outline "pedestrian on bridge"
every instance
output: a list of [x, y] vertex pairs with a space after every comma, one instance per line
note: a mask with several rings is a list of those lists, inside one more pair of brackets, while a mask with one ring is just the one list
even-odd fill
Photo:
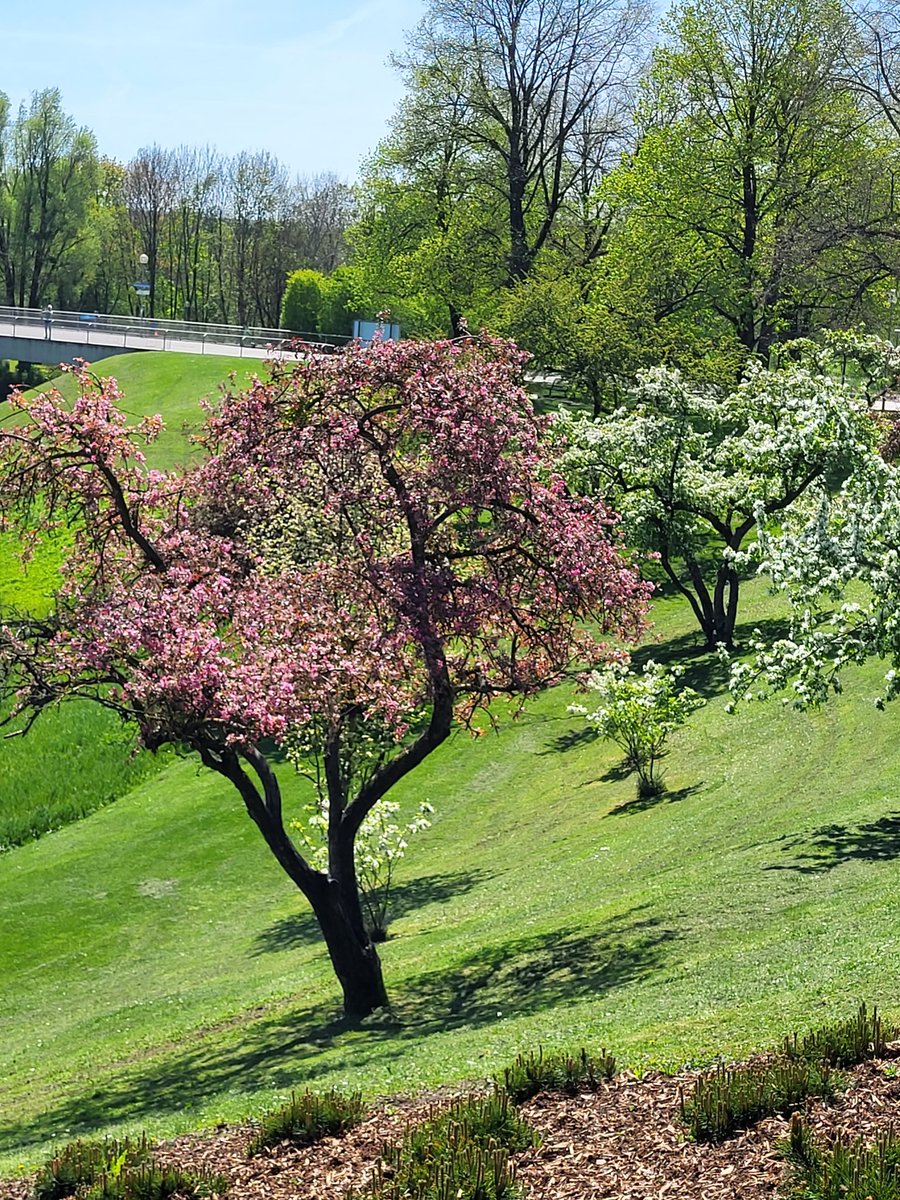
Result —
[[50, 339], [52, 335], [53, 313], [53, 307], [48, 303], [43, 310], [43, 315], [45, 339]]

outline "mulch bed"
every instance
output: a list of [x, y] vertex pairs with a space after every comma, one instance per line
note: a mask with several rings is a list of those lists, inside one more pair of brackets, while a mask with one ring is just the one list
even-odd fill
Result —
[[[572, 1097], [544, 1093], [521, 1107], [522, 1116], [538, 1131], [541, 1145], [518, 1156], [518, 1177], [529, 1200], [597, 1200], [611, 1196], [627, 1200], [725, 1200], [756, 1200], [777, 1195], [785, 1169], [776, 1144], [787, 1136], [788, 1121], [773, 1117], [716, 1147], [688, 1141], [679, 1118], [679, 1090], [690, 1088], [696, 1073], [685, 1071], [673, 1077], [652, 1073], [639, 1079], [626, 1072], [594, 1092]], [[283, 1144], [249, 1160], [245, 1152], [251, 1127], [227, 1127], [177, 1138], [159, 1145], [157, 1157], [176, 1166], [211, 1169], [229, 1179], [231, 1200], [342, 1200], [347, 1187], [363, 1185], [370, 1176], [384, 1141], [401, 1137], [408, 1125], [424, 1118], [448, 1097], [443, 1095], [381, 1102], [365, 1122], [343, 1136], [298, 1149]], [[832, 1105], [810, 1100], [806, 1112], [818, 1135], [873, 1138], [877, 1131], [893, 1124], [900, 1130], [900, 1083], [882, 1062], [869, 1062], [850, 1072], [851, 1086]], [[0, 1200], [27, 1200], [29, 1180], [0, 1181]]]

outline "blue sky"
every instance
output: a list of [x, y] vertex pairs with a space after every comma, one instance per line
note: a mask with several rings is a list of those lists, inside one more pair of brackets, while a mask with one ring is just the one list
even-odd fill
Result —
[[96, 134], [100, 152], [125, 162], [142, 146], [213, 145], [229, 155], [242, 150], [269, 149], [297, 175], [331, 170], [349, 182], [356, 176], [361, 158], [377, 144], [402, 93], [401, 81], [387, 63], [389, 53], [403, 48], [405, 31], [415, 26], [424, 9], [420, 0], [259, 0], [61, 0], [0, 0], [0, 26], [5, 53], [0, 85], [15, 109], [38, 88], [59, 87], [65, 111]]

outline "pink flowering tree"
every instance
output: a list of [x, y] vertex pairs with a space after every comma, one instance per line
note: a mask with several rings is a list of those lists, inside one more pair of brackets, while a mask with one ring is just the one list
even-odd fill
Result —
[[[0, 675], [20, 729], [60, 699], [87, 697], [136, 723], [146, 747], [185, 746], [234, 786], [277, 861], [313, 906], [350, 1015], [364, 1015], [387, 1002], [381, 966], [361, 909], [353, 845], [361, 824], [374, 805], [448, 737], [456, 721], [468, 725], [498, 697], [522, 698], [620, 653], [610, 647], [641, 632], [648, 592], [620, 543], [615, 516], [598, 500], [572, 496], [557, 472], [539, 419], [518, 383], [524, 357], [505, 342], [470, 339], [430, 344], [388, 343], [277, 369], [272, 379], [225, 398], [207, 417], [199, 463], [180, 475], [149, 470], [139, 446], [162, 426], [158, 417], [130, 427], [115, 382], [79, 372], [80, 397], [69, 405], [55, 392], [13, 400], [21, 418], [0, 431], [0, 513], [27, 548], [35, 530], [64, 525], [73, 544], [54, 607], [46, 619], [6, 613], [0, 637]], [[315, 869], [289, 835], [277, 778], [263, 748], [273, 742], [317, 772], [327, 813], [327, 869]]]

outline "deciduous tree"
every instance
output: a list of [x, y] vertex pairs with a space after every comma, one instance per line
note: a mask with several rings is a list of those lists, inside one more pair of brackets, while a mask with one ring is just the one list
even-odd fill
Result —
[[[51, 294], [56, 295], [57, 277], [82, 237], [89, 207], [95, 195], [98, 178], [98, 162], [94, 137], [86, 128], [78, 128], [73, 119], [63, 112], [59, 90], [48, 89], [34, 94], [28, 107], [22, 104], [16, 121], [9, 130], [0, 177], [0, 263], [5, 281], [7, 304], [37, 307]], [[6, 111], [5, 98], [0, 103], [0, 136]]]
[[[900, 695], [900, 471], [884, 457], [892, 458], [897, 436], [892, 432], [882, 452], [864, 455], [838, 491], [820, 489], [779, 528], [761, 527], [753, 558], [791, 602], [789, 634], [768, 645], [758, 632], [753, 640], [754, 658], [732, 665], [731, 691], [736, 700], [759, 698], [784, 690], [798, 709], [817, 706], [842, 689], [844, 669], [876, 656], [889, 664], [878, 706]], [[897, 379], [900, 374], [900, 350], [878, 339], [846, 335], [836, 343], [842, 354], [857, 360], [862, 373]]]
[[855, 95], [839, 78], [838, 64], [853, 34], [845, 10], [834, 0], [697, 0], [674, 8], [665, 40], [656, 50], [640, 111], [638, 148], [613, 181], [627, 215], [627, 234], [653, 263], [658, 250], [666, 257], [672, 244], [682, 247], [679, 260], [690, 268], [690, 286], [683, 289], [686, 304], [695, 305], [697, 296], [730, 329], [745, 353], [765, 355], [780, 335], [808, 331], [858, 313], [861, 296], [882, 271], [853, 265], [861, 243], [863, 260], [868, 258], [872, 236], [887, 237], [897, 220], [893, 189], [881, 185], [891, 170], [877, 150], [877, 130], [870, 126]]
[[457, 143], [476, 165], [482, 179], [501, 198], [506, 235], [506, 277], [511, 283], [526, 278], [570, 199], [580, 219], [582, 206], [620, 133], [628, 89], [636, 77], [649, 13], [639, 0], [465, 0], [432, 0], [423, 22], [410, 39], [408, 55], [403, 62], [413, 88], [425, 86], [454, 98], [450, 107]]
[[775, 373], [752, 364], [741, 384], [729, 394], [687, 383], [678, 372], [658, 367], [642, 373], [628, 405], [602, 421], [563, 418], [559, 424], [573, 445], [566, 456], [571, 479], [584, 491], [596, 488], [620, 510], [632, 543], [656, 554], [667, 579], [689, 602], [709, 649], [733, 643], [741, 581], [734, 557], [757, 526], [778, 520], [815, 485], [838, 486], [870, 453], [874, 432], [865, 404], [826, 370], [794, 364]]
[[[616, 655], [600, 638], [629, 639], [641, 631], [647, 591], [620, 543], [616, 519], [599, 500], [574, 497], [563, 482], [519, 380], [523, 357], [506, 344], [468, 341], [456, 343], [386, 343], [296, 365], [224, 402], [205, 428], [206, 458], [180, 477], [148, 470], [136, 442], [159, 428], [158, 417], [131, 429], [119, 409], [116, 385], [80, 374], [81, 396], [70, 406], [54, 393], [16, 402], [26, 421], [0, 434], [0, 503], [5, 521], [27, 534], [61, 521], [70, 529], [74, 549], [53, 612], [48, 618], [7, 620], [0, 639], [3, 690], [26, 725], [49, 705], [74, 696], [87, 697], [137, 722], [145, 745], [183, 744], [235, 787], [275, 858], [313, 906], [350, 1014], [366, 1014], [386, 1001], [379, 957], [363, 922], [354, 852], [357, 833], [376, 803], [448, 737], [456, 720], [469, 725], [499, 697], [523, 698], [581, 667]], [[264, 752], [265, 738], [287, 747], [301, 741], [319, 760], [328, 798], [327, 870], [315, 870], [288, 835], [278, 779]]]

